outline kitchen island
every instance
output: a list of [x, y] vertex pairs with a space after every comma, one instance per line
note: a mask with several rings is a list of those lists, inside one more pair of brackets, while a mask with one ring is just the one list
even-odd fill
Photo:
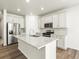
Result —
[[58, 40], [54, 37], [41, 37], [43, 36], [37, 37], [30, 36], [24, 35], [26, 36], [20, 35], [16, 35], [18, 36], [13, 36], [16, 37], [18, 40], [18, 49], [29, 59], [56, 59], [56, 42]]

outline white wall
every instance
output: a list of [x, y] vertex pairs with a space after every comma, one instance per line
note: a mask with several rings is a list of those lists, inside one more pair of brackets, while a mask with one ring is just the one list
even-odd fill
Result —
[[1, 19], [0, 21], [0, 38], [1, 36]]
[[26, 34], [30, 35], [37, 34], [35, 33], [39, 32], [39, 27], [38, 20], [38, 16], [28, 15], [26, 17]]
[[2, 29], [3, 25], [2, 24], [2, 20], [0, 20], [0, 37], [2, 37]]
[[7, 46], [7, 42], [6, 33], [6, 22], [7, 10], [5, 8], [3, 11], [3, 16], [2, 25], [3, 25], [2, 29], [3, 33], [2, 34], [2, 38], [4, 41], [4, 46]]
[[2, 24], [1, 26], [2, 18], [2, 11], [0, 11], [0, 37], [2, 37]]
[[66, 40], [67, 38], [67, 47], [74, 49], [75, 49], [79, 50], [79, 6], [76, 6], [68, 9], [66, 9], [67, 13], [67, 24], [68, 30], [68, 34]]

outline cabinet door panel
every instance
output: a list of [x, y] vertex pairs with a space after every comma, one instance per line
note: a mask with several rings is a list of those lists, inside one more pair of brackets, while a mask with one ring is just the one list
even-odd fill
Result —
[[13, 23], [12, 22], [13, 17], [9, 15], [7, 15], [7, 22]]
[[58, 39], [59, 39], [57, 42], [57, 47], [64, 49], [65, 49], [65, 38], [61, 36], [60, 35]]
[[20, 16], [19, 18], [18, 16], [18, 23], [20, 24], [20, 28], [24, 28], [24, 18]]
[[58, 28], [59, 27], [58, 23], [59, 25], [58, 15], [53, 15], [53, 28]]
[[59, 13], [59, 27], [61, 28], [65, 28], [66, 26], [66, 18], [65, 13], [61, 13], [60, 15]]
[[13, 16], [13, 23], [18, 23], [18, 16]]
[[40, 19], [40, 28], [44, 28], [44, 17], [43, 17], [41, 18]]
[[47, 16], [46, 19], [46, 23], [53, 23], [53, 16], [49, 15], [51, 16]]

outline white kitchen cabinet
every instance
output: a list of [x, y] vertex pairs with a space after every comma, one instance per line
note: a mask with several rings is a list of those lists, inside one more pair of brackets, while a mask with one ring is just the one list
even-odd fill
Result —
[[66, 28], [66, 16], [64, 12], [62, 13], [60, 13], [53, 15], [53, 28]]
[[61, 13], [57, 15], [59, 15], [59, 28], [66, 28], [66, 17], [65, 13]]
[[8, 14], [7, 17], [7, 22], [14, 23], [18, 23], [18, 16], [13, 14]]
[[44, 28], [44, 24], [47, 23], [53, 23], [53, 16], [49, 15], [51, 16], [43, 16], [40, 20], [40, 28]]
[[19, 23], [20, 24], [20, 28], [24, 28], [24, 17], [22, 16], [20, 16], [12, 14], [8, 14], [7, 17], [7, 22], [14, 23]]
[[54, 29], [54, 36], [55, 34], [57, 39], [58, 39], [57, 43], [57, 47], [64, 49], [68, 48], [66, 46], [66, 42], [65, 44], [66, 40], [67, 30], [66, 28], [64, 29]]
[[20, 24], [20, 28], [24, 28], [24, 18], [21, 16], [19, 16], [18, 19], [18, 23]]
[[59, 26], [59, 22], [58, 15], [53, 15], [53, 28], [58, 28]]
[[53, 27], [57, 29], [54, 29], [54, 34], [56, 35], [59, 40], [57, 42], [57, 47], [64, 49], [66, 49], [67, 48], [65, 42], [66, 39], [65, 38], [67, 30], [66, 29], [66, 16], [64, 12], [63, 13], [59, 13], [53, 16]]
[[13, 20], [12, 18], [13, 22], [14, 23], [18, 23], [18, 16], [14, 15], [13, 16]]
[[65, 44], [65, 37], [63, 36], [58, 36], [57, 39], [58, 37], [57, 46], [59, 48], [66, 49]]
[[50, 15], [46, 17], [46, 22], [44, 23], [52, 23], [53, 21], [53, 16]]
[[[52, 16], [48, 15], [44, 16], [40, 19], [42, 19], [40, 23], [42, 28], [43, 26], [44, 28], [44, 23], [47, 23], [52, 22], [53, 23], [54, 33], [57, 37], [59, 40], [57, 42], [57, 47], [64, 49], [66, 49], [66, 45], [65, 47], [66, 43], [65, 45], [66, 39], [65, 38], [67, 30], [66, 29], [66, 12], [57, 12], [52, 14], [50, 15]], [[50, 21], [49, 22], [49, 20], [50, 20]], [[43, 30], [43, 32], [44, 32], [44, 31]]]
[[12, 16], [8, 14], [7, 17], [7, 22], [8, 22], [12, 23], [13, 21], [12, 22], [13, 17]]
[[53, 25], [53, 28], [66, 28], [66, 16], [65, 12], [60, 12], [62, 13], [58, 13], [50, 15], [46, 16], [48, 15], [42, 17], [40, 21], [40, 25], [42, 25], [39, 27], [44, 28], [44, 24], [47, 23], [51, 23], [52, 21]]
[[44, 23], [45, 17], [42, 17], [40, 20], [40, 28], [44, 28]]

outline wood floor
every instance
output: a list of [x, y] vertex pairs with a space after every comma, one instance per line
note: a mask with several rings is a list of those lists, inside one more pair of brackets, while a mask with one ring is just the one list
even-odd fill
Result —
[[71, 49], [64, 50], [60, 49], [57, 49], [57, 59], [79, 59], [79, 51]]
[[[18, 44], [13, 44], [15, 45], [11, 45], [7, 47], [4, 47], [0, 46], [0, 59], [28, 59], [18, 50], [17, 45]], [[57, 59], [79, 59], [79, 51], [73, 50], [74, 49], [69, 49], [66, 51], [61, 49], [57, 49]]]
[[18, 50], [17, 45], [18, 44], [16, 44], [6, 47], [1, 47], [0, 45], [0, 59], [28, 59]]

